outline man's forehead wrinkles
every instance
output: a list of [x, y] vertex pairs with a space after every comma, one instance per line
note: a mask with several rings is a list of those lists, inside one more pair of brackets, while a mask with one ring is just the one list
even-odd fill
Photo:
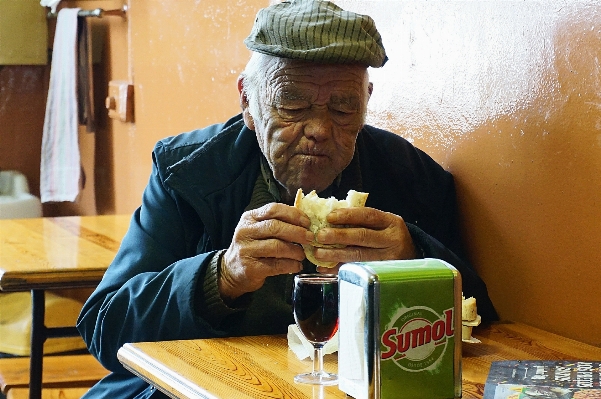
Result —
[[285, 90], [281, 91], [276, 92], [276, 100], [285, 100], [292, 101], [301, 100], [306, 101], [310, 100], [311, 97], [306, 94], [293, 90]]
[[296, 102], [300, 101], [312, 103], [315, 102], [326, 102], [335, 105], [342, 105], [352, 107], [358, 107], [361, 102], [359, 93], [335, 93], [327, 91], [321, 93], [318, 91], [315, 92], [299, 90], [295, 88], [284, 88], [281, 90], [274, 90], [271, 97], [276, 103], [287, 102]]
[[268, 103], [289, 103], [308, 102], [308, 103], [341, 105], [345, 107], [357, 108], [362, 101], [363, 95], [362, 90], [365, 73], [357, 73], [353, 70], [349, 72], [345, 69], [338, 71], [330, 71], [327, 67], [325, 73], [316, 73], [305, 65], [305, 69], [284, 67], [267, 77], [265, 98]]
[[267, 84], [271, 87], [271, 93], [275, 100], [310, 100], [312, 96], [307, 90], [303, 90], [296, 86], [294, 83], [287, 79], [278, 79]]

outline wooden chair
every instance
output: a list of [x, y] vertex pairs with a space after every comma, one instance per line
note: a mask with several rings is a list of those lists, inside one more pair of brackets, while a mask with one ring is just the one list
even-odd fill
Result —
[[[44, 356], [42, 399], [66, 399], [79, 398], [93, 385], [109, 373], [92, 355], [88, 354], [76, 355]], [[0, 358], [0, 390], [10, 399], [19, 399], [28, 397], [30, 359], [26, 356], [16, 358]]]

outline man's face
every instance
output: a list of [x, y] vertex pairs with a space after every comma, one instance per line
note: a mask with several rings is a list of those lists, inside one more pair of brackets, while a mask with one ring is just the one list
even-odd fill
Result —
[[327, 188], [350, 162], [354, 153], [356, 137], [364, 122], [367, 102], [371, 89], [365, 67], [357, 65], [341, 65], [317, 64], [294, 60], [278, 59], [266, 69], [266, 81], [259, 93], [256, 115], [250, 115], [248, 106], [244, 107], [243, 112], [247, 126], [256, 132], [260, 147], [272, 170], [275, 178], [286, 190], [292, 198], [299, 187], [306, 192], [314, 189], [319, 192]]

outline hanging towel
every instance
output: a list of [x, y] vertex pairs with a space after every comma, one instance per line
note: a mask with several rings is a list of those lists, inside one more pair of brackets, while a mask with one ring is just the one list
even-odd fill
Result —
[[79, 193], [80, 165], [80, 155], [78, 143], [78, 113], [76, 87], [77, 61], [77, 36], [78, 14], [79, 8], [65, 8], [60, 10], [58, 14], [53, 48], [50, 79], [43, 132], [40, 173], [40, 193], [42, 202], [73, 202]]

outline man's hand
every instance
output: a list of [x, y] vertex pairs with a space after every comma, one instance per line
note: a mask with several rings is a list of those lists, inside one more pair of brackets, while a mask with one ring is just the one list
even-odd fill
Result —
[[290, 273], [296, 273], [302, 270], [302, 262], [305, 257], [303, 249], [299, 244], [307, 244], [312, 241], [313, 235], [308, 229], [310, 225], [310, 221], [306, 215], [298, 209], [284, 204], [271, 203], [257, 209], [245, 212], [242, 216], [235, 230], [232, 242], [224, 255], [221, 267], [219, 281], [219, 290], [224, 300], [232, 300], [245, 293], [254, 291], [260, 288], [268, 276]]
[[[315, 248], [314, 256], [320, 260], [327, 261], [348, 262], [405, 259], [413, 259], [416, 255], [415, 246], [402, 217], [372, 208], [365, 207], [363, 208], [343, 208], [333, 211], [326, 217], [329, 223], [335, 225], [349, 225], [353, 227], [338, 228], [334, 227], [321, 229], [316, 236], [318, 242], [324, 244], [345, 244], [346, 248]], [[338, 267], [329, 271], [332, 272], [337, 271]], [[323, 267], [317, 270], [322, 272]]]

